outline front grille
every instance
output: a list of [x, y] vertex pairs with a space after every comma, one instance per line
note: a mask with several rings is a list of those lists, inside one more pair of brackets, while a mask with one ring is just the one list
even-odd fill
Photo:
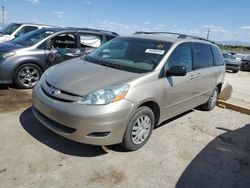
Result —
[[239, 67], [239, 65], [235, 64], [226, 64], [226, 66], [235, 67]]
[[48, 97], [64, 102], [77, 102], [82, 97], [68, 92], [66, 91], [64, 91], [54, 87], [46, 81], [44, 81], [41, 85], [42, 90]]
[[66, 134], [71, 134], [75, 132], [76, 130], [76, 129], [68, 127], [56, 122], [56, 121], [53, 120], [44, 115], [39, 111], [37, 109], [33, 108], [33, 110], [34, 110], [36, 114], [38, 114], [41, 118], [50, 123], [50, 127], [51, 125], [52, 127], [53, 128], [60, 131], [61, 132], [65, 133]]

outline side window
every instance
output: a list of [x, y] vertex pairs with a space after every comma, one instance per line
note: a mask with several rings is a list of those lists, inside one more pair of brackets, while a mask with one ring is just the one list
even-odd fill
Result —
[[223, 57], [219, 49], [220, 48], [214, 47], [216, 46], [211, 46], [213, 54], [214, 61], [214, 65], [218, 66], [223, 65], [224, 65], [224, 62]]
[[185, 65], [187, 69], [187, 71], [191, 71], [192, 69], [192, 47], [190, 43], [185, 43], [178, 46], [177, 47], [172, 53], [168, 59], [166, 66], [169, 68], [173, 66], [180, 65]]
[[50, 41], [52, 41], [51, 43], [51, 47], [54, 48], [76, 48], [76, 36], [73, 34], [62, 34], [60, 35], [59, 35], [55, 37]]
[[106, 40], [108, 41], [113, 39], [117, 36], [106, 35]]
[[100, 46], [101, 44], [101, 36], [97, 35], [89, 34], [85, 34], [81, 33], [80, 36], [80, 40], [81, 48], [89, 47], [92, 48], [96, 48]]
[[17, 37], [21, 36], [25, 34], [34, 30], [38, 29], [38, 27], [34, 26], [25, 26], [21, 28], [15, 35]]
[[213, 66], [213, 58], [211, 50], [208, 44], [196, 43], [193, 44], [194, 59], [194, 63], [193, 68], [196, 69], [211, 67]]

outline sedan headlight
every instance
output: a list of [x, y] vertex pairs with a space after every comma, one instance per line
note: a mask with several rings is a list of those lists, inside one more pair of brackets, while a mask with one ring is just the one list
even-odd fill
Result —
[[6, 53], [1, 53], [0, 56], [1, 58], [5, 58], [13, 56], [15, 53], [16, 52], [4, 52]]
[[129, 85], [116, 85], [112, 86], [109, 86], [105, 88], [89, 94], [83, 97], [78, 101], [77, 100], [76, 104], [95, 105], [103, 105], [118, 101], [124, 99], [129, 89]]

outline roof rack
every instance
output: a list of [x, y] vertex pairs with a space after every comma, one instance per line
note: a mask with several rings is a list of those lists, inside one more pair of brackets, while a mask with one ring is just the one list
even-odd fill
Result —
[[216, 43], [212, 41], [201, 37], [195, 36], [184, 34], [177, 33], [171, 32], [149, 32], [139, 31], [134, 33], [135, 34], [162, 34], [177, 35], [178, 37], [178, 39], [192, 38], [193, 39], [201, 40], [213, 43], [214, 44]]
[[103, 32], [104, 33], [113, 35], [118, 36], [119, 34], [115, 32], [104, 30], [95, 29], [89, 28], [83, 28], [71, 27], [67, 27], [67, 29], [72, 29], [83, 30], [90, 31]]

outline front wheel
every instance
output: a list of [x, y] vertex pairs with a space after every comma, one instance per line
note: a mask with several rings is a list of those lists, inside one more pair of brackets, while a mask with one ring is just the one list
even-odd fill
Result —
[[34, 87], [37, 82], [40, 78], [42, 74], [42, 71], [39, 66], [38, 66], [34, 64], [28, 63], [30, 64], [25, 64], [18, 67], [14, 73], [14, 83], [20, 88], [26, 89], [30, 89]]
[[123, 138], [122, 146], [127, 150], [130, 151], [134, 151], [139, 149], [144, 146], [149, 139], [152, 133], [152, 131], [154, 127], [155, 121], [154, 114], [150, 108], [144, 106], [139, 108], [138, 108], [133, 116], [129, 122]]
[[207, 102], [201, 106], [201, 108], [207, 111], [211, 111], [216, 105], [218, 97], [219, 91], [217, 87], [216, 87], [210, 96]]

